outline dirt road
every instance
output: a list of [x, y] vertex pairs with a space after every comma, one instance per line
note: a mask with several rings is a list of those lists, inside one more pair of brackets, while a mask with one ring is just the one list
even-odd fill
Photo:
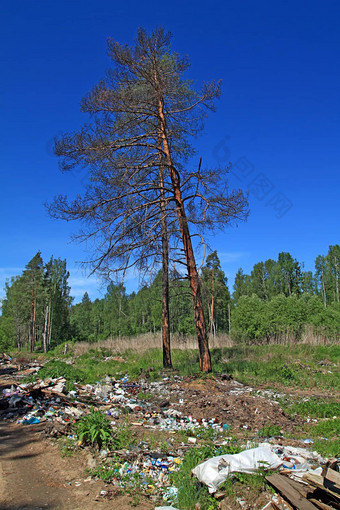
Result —
[[43, 438], [37, 425], [25, 426], [7, 422], [0, 422], [0, 510], [92, 510], [96, 508], [103, 510], [118, 508], [122, 510], [132, 507], [128, 504], [128, 498], [119, 497], [114, 503], [98, 497], [103, 486], [103, 482], [91, 480], [86, 482], [86, 458], [82, 456], [73, 456], [69, 458], [61, 458], [59, 448]]

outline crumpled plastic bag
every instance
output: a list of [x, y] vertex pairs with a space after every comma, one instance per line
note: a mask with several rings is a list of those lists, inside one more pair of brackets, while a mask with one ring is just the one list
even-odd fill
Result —
[[274, 469], [280, 466], [282, 462], [279, 456], [274, 453], [269, 446], [262, 446], [243, 451], [237, 454], [229, 455], [228, 454], [214, 457], [196, 466], [192, 471], [201, 482], [207, 485], [210, 493], [216, 492], [220, 484], [224, 482], [229, 475], [234, 472], [253, 473], [260, 468], [269, 469]]

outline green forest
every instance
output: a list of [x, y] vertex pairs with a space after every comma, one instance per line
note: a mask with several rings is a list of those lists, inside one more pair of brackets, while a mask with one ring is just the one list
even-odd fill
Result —
[[[340, 306], [339, 299], [340, 245], [329, 246], [327, 254], [316, 256], [315, 271], [304, 271], [303, 265], [287, 252], [279, 253], [277, 260], [270, 259], [255, 264], [250, 274], [245, 274], [241, 268], [237, 272], [232, 292], [228, 289], [228, 282], [216, 251], [209, 254], [200, 272], [200, 279], [206, 321], [210, 335], [226, 333], [236, 342], [259, 343], [299, 341], [310, 336], [324, 341], [338, 339], [340, 335]], [[136, 292], [127, 294], [123, 284], [109, 283], [104, 298], [91, 301], [86, 291], [80, 303], [72, 304], [68, 282], [69, 274], [65, 260], [52, 258], [45, 264], [39, 251], [28, 263], [22, 273], [7, 282], [0, 320], [0, 349], [13, 349], [45, 352], [66, 341], [83, 341], [94, 342], [111, 338], [134, 337], [147, 332], [159, 333], [162, 326], [162, 275], [160, 270], [149, 285], [144, 285]], [[195, 335], [195, 327], [190, 290], [188, 280], [177, 274], [170, 277], [170, 330], [172, 334]]]

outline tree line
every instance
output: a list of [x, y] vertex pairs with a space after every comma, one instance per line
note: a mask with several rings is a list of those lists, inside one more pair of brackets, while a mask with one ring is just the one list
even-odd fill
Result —
[[[328, 338], [338, 338], [340, 334], [340, 308], [338, 288], [340, 251], [340, 245], [329, 246], [328, 254], [316, 256], [315, 271], [304, 271], [303, 265], [286, 252], [280, 253], [277, 259], [256, 263], [248, 276], [240, 268], [235, 278], [233, 294], [229, 291], [228, 282], [216, 251], [209, 254], [200, 272], [200, 281], [205, 318], [210, 334], [229, 333], [235, 341], [266, 342], [284, 339], [299, 340], [307, 329], [313, 334]], [[91, 301], [87, 291], [79, 304], [72, 304], [65, 260], [51, 258], [45, 265], [39, 251], [28, 264], [22, 274], [6, 284], [6, 295], [2, 305], [2, 315], [0, 319], [0, 345], [4, 348], [28, 349], [32, 351], [36, 348], [46, 351], [64, 341], [87, 341], [94, 342], [109, 338], [130, 337], [145, 333], [160, 333], [162, 329], [162, 270], [158, 271], [150, 284], [142, 286], [138, 291], [128, 294], [123, 284], [109, 283], [104, 298]], [[194, 335], [196, 331], [188, 280], [177, 274], [169, 277], [169, 308], [170, 334]]]
[[[162, 272], [159, 271], [150, 285], [145, 285], [137, 292], [127, 294], [124, 285], [109, 283], [104, 299], [97, 299], [92, 302], [86, 292], [83, 297], [82, 301], [71, 308], [71, 323], [76, 340], [94, 341], [125, 336], [134, 336], [144, 333], [157, 333], [162, 331]], [[206, 263], [200, 273], [204, 311], [209, 330], [215, 332], [228, 331], [229, 326], [228, 306], [231, 302], [226, 278], [217, 255], [216, 251], [207, 257]], [[181, 278], [177, 275], [169, 278], [169, 307], [170, 333], [179, 333], [185, 335], [195, 335], [195, 321], [191, 301], [190, 287], [186, 279]]]
[[[328, 255], [318, 255], [315, 261], [315, 271], [304, 271], [303, 265], [286, 252], [279, 253], [277, 260], [270, 259], [255, 264], [249, 276], [239, 269], [235, 278], [232, 296], [229, 291], [227, 279], [223, 271], [216, 250], [210, 254], [200, 272], [200, 279], [205, 316], [210, 334], [229, 333], [235, 341], [264, 342], [284, 340], [299, 340], [308, 330], [311, 334], [327, 338], [338, 338], [340, 334], [340, 307], [338, 289], [340, 250], [339, 245], [329, 246]], [[110, 284], [103, 300], [98, 299], [91, 303], [86, 293], [81, 303], [72, 307], [71, 320], [80, 339], [104, 339], [109, 337], [130, 336], [148, 332], [157, 332], [161, 330], [161, 272], [149, 286], [145, 286], [136, 293], [127, 295], [123, 286]], [[189, 286], [186, 280], [170, 278], [170, 320], [172, 333], [195, 334], [195, 324], [190, 302]], [[84, 334], [80, 333], [85, 320], [90, 329]]]
[[21, 275], [14, 277], [6, 283], [5, 292], [5, 297], [2, 303], [2, 314], [0, 318], [0, 346], [4, 348], [15, 348], [19, 350], [26, 349], [32, 353], [37, 345], [46, 352], [54, 345], [68, 339], [70, 335], [70, 309], [72, 300], [68, 283], [69, 273], [66, 267], [66, 260], [51, 258], [45, 265], [39, 250], [34, 257], [29, 261]]

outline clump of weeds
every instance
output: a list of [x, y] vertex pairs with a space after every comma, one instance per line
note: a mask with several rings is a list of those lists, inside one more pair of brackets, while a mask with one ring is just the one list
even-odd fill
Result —
[[63, 457], [69, 457], [73, 456], [77, 449], [77, 445], [74, 437], [64, 436], [60, 436], [62, 437], [58, 438], [57, 442], [60, 448], [62, 458]]
[[99, 411], [92, 408], [89, 414], [80, 418], [75, 427], [77, 436], [80, 442], [86, 445], [97, 446], [98, 448], [107, 447], [113, 444], [114, 440], [113, 432], [110, 421], [106, 415]]

